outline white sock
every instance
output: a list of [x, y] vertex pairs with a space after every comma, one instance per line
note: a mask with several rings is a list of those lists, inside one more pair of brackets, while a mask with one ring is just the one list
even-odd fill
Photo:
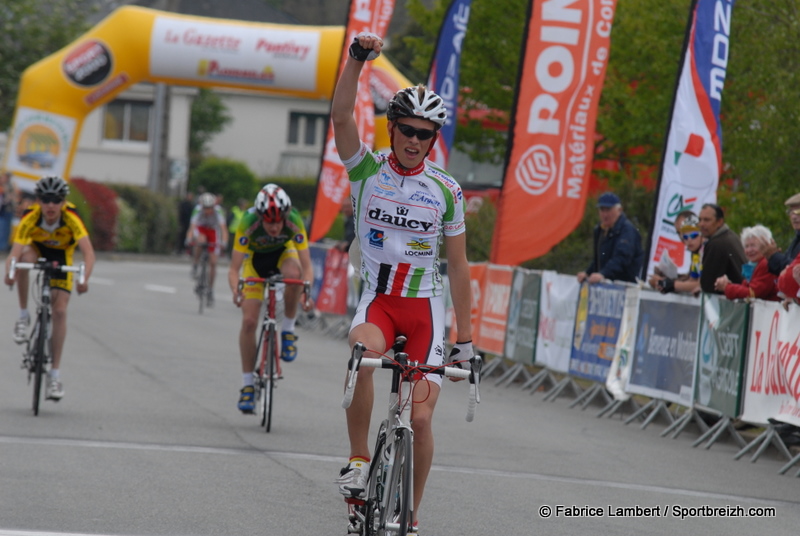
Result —
[[52, 380], [59, 380], [60, 376], [60, 370], [58, 369], [51, 369], [48, 373], [49, 378]]
[[20, 309], [19, 318], [19, 319], [24, 320], [30, 318], [30, 315], [28, 310], [26, 309]]
[[242, 376], [243, 383], [243, 387], [252, 386], [254, 385], [254, 381], [253, 374], [251, 373], [243, 373], [243, 378]]
[[283, 318], [281, 330], [284, 331], [293, 332], [295, 328], [296, 318], [294, 317], [290, 318], [286, 317]]

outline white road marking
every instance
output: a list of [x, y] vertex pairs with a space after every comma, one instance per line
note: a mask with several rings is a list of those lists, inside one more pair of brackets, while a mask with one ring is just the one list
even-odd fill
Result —
[[[800, 502], [699, 491], [697, 490], [602, 480], [595, 480], [518, 471], [507, 471], [461, 467], [432, 465], [431, 471], [476, 475], [480, 477], [510, 478], [562, 483], [607, 488], [685, 496], [749, 503], [755, 503], [796, 508]], [[10, 436], [0, 436], [0, 444], [46, 445], [155, 451], [229, 455], [255, 455], [271, 457], [309, 460], [341, 464], [344, 457], [302, 453], [261, 450], [254, 448], [217, 448], [186, 445], [165, 445], [138, 443]], [[55, 536], [74, 533], [62, 533], [6, 531], [0, 527], [0, 536]], [[90, 536], [109, 536], [96, 534]]]
[[175, 287], [158, 285], [152, 284], [145, 284], [144, 289], [149, 291], [165, 293], [174, 294], [178, 291]]

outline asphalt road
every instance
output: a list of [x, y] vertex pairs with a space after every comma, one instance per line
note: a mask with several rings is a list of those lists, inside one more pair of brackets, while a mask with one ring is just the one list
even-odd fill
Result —
[[[21, 350], [10, 336], [17, 309], [15, 293], [0, 288], [0, 536], [32, 536], [69, 533], [125, 536], [345, 535], [345, 508], [333, 482], [348, 453], [340, 395], [347, 353], [345, 341], [301, 328], [299, 359], [285, 366], [285, 378], [277, 389], [273, 431], [266, 435], [253, 417], [240, 415], [235, 406], [240, 382], [237, 343], [239, 313], [229, 300], [224, 278], [217, 282], [217, 305], [199, 316], [186, 264], [100, 260], [88, 294], [71, 298], [68, 335], [62, 371], [67, 396], [59, 403], [46, 402], [36, 418], [30, 408], [31, 390], [20, 366]], [[435, 417], [437, 452], [420, 514], [421, 536], [470, 535], [553, 535], [796, 534], [800, 521], [800, 479], [793, 477], [799, 467], [782, 476], [776, 473], [785, 462], [769, 449], [756, 463], [732, 458], [739, 448], [732, 442], [718, 442], [710, 450], [690, 448], [698, 432], [691, 426], [676, 439], [659, 437], [665, 425], [656, 421], [643, 430], [635, 423], [625, 426], [620, 417], [596, 419], [597, 407], [569, 408], [570, 396], [549, 402], [516, 386], [496, 387], [491, 379], [485, 382], [475, 422], [465, 423], [466, 385], [446, 383]], [[378, 381], [374, 425], [386, 410], [386, 378]], [[774, 510], [766, 516], [732, 518], [720, 514], [746, 514], [752, 508]]]

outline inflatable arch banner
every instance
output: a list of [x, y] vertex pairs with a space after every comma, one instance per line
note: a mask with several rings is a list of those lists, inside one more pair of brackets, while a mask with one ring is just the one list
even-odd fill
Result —
[[[3, 168], [17, 177], [32, 180], [48, 175], [68, 177], [83, 120], [93, 109], [110, 101], [118, 94], [137, 82], [216, 88], [227, 87], [316, 100], [331, 100], [344, 39], [345, 27], [281, 25], [178, 15], [145, 8], [128, 6], [115, 11], [91, 30], [66, 47], [31, 66], [23, 73]], [[394, 91], [412, 85], [382, 55], [374, 63], [371, 86], [376, 108], [376, 147], [389, 147], [385, 124], [385, 108]]]

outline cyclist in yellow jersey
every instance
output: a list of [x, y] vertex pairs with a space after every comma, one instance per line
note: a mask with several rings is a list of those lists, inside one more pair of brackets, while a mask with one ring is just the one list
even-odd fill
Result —
[[[35, 262], [39, 257], [64, 265], [72, 265], [75, 248], [80, 248], [85, 265], [85, 281], [75, 285], [79, 294], [87, 292], [89, 279], [96, 259], [86, 228], [72, 204], [65, 201], [70, 188], [61, 177], [52, 176], [39, 179], [35, 188], [37, 203], [31, 206], [23, 215], [17, 230], [11, 251], [7, 259], [5, 283], [11, 287], [18, 281], [20, 316], [14, 327], [15, 341], [19, 344], [25, 342], [27, 329], [30, 324], [30, 315], [28, 311], [29, 276], [26, 270], [17, 271], [14, 280], [8, 276], [11, 258], [15, 258], [20, 262]], [[60, 365], [66, 333], [66, 313], [73, 284], [72, 273], [64, 273], [63, 277], [51, 279], [52, 332], [51, 336], [53, 359], [46, 386], [46, 398], [57, 401], [65, 395], [60, 375]]]
[[[244, 413], [252, 413], [255, 407], [253, 377], [256, 361], [256, 333], [264, 290], [264, 284], [249, 283], [240, 293], [238, 285], [241, 270], [241, 278], [254, 277], [265, 278], [280, 273], [286, 278], [313, 281], [313, 272], [305, 227], [298, 210], [292, 208], [290, 199], [283, 189], [274, 184], [266, 184], [257, 195], [254, 206], [244, 213], [236, 232], [229, 270], [229, 282], [233, 297], [234, 304], [242, 309], [242, 323], [239, 340], [243, 379], [238, 408]], [[302, 292], [301, 286], [287, 285], [284, 292], [284, 318], [281, 328], [281, 358], [285, 361], [293, 361], [297, 354], [297, 337], [294, 333], [297, 308]], [[311, 297], [303, 302], [303, 309], [307, 311], [313, 308]]]

